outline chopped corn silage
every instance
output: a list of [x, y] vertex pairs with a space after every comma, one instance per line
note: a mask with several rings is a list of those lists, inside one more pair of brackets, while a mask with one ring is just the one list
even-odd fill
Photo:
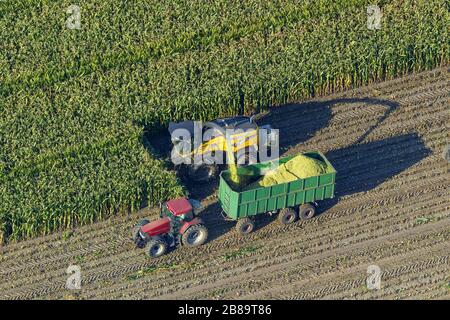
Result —
[[281, 165], [276, 169], [267, 173], [257, 181], [245, 187], [244, 190], [249, 190], [260, 187], [265, 187], [294, 181], [299, 179], [303, 179], [314, 176], [326, 173], [328, 171], [328, 167], [325, 162], [303, 155], [298, 155], [287, 162]]

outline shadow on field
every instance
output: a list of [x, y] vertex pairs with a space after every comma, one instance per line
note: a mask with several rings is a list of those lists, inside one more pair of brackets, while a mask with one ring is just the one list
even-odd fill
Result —
[[[383, 116], [378, 119], [377, 123], [367, 129], [364, 135], [359, 138], [357, 143], [361, 142], [399, 106], [398, 103], [390, 100], [371, 98], [342, 98], [323, 101], [313, 101], [297, 104], [293, 104], [276, 107], [271, 107], [269, 112], [257, 120], [260, 125], [270, 124], [274, 128], [280, 130], [280, 144], [282, 151], [305, 142], [323, 128], [327, 127], [332, 117], [331, 107], [336, 104], [351, 104], [355, 103], [373, 105], [378, 105], [386, 107], [386, 111], [384, 112]], [[289, 135], [290, 130], [295, 132]]]
[[[233, 229], [235, 225], [235, 221], [224, 221], [221, 215], [222, 210], [218, 202], [215, 202], [205, 207], [201, 214], [201, 217], [205, 224], [208, 228], [208, 242], [210, 242], [229, 232]], [[220, 223], [221, 228], [216, 227]]]
[[[222, 210], [218, 202], [216, 202], [209, 205], [202, 211], [201, 216], [206, 226], [208, 226], [208, 242], [213, 241], [221, 236], [230, 232], [234, 232], [238, 238], [240, 236], [235, 229], [236, 221], [232, 221], [224, 220], [221, 214]], [[267, 214], [263, 214], [255, 216], [255, 232], [276, 220], [276, 216], [271, 216]], [[220, 228], [216, 226], [220, 224]]]
[[416, 133], [411, 133], [362, 144], [355, 144], [345, 148], [331, 151], [325, 154], [337, 171], [335, 193], [335, 198], [320, 203], [321, 212], [337, 203], [339, 198], [356, 193], [368, 191], [375, 188], [384, 182], [419, 162], [431, 154], [431, 150], [426, 147], [420, 137]]

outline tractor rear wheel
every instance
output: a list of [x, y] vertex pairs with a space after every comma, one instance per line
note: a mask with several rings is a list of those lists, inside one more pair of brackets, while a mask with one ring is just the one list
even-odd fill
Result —
[[299, 206], [299, 215], [302, 220], [306, 220], [310, 219], [314, 217], [316, 213], [316, 209], [314, 205], [307, 203], [309, 204], [304, 204]]
[[146, 248], [147, 253], [149, 257], [155, 258], [159, 257], [163, 255], [167, 252], [168, 246], [166, 242], [164, 240], [160, 239], [152, 239], [148, 241]]
[[250, 233], [254, 230], [255, 224], [253, 220], [249, 218], [243, 218], [237, 221], [236, 228], [237, 232], [242, 235], [246, 235]]
[[205, 225], [201, 224], [197, 224], [190, 227], [183, 233], [182, 238], [182, 244], [188, 247], [196, 247], [204, 244], [206, 241], [208, 237], [208, 230]]
[[279, 221], [284, 225], [288, 225], [293, 223], [297, 220], [298, 216], [296, 211], [292, 208], [283, 208], [285, 209], [281, 209], [278, 216]]
[[139, 234], [140, 228], [145, 225], [149, 223], [149, 220], [143, 219], [145, 220], [142, 220], [133, 228], [132, 233], [132, 238], [134, 242]]

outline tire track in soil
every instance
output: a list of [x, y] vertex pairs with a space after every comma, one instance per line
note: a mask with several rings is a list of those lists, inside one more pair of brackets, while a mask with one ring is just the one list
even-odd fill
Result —
[[[410, 261], [411, 257], [415, 259], [421, 256], [426, 256], [435, 251], [441, 252], [447, 247], [447, 243], [449, 239], [449, 234], [445, 232], [446, 228], [444, 227], [434, 233], [412, 237], [407, 237], [398, 239], [394, 242], [390, 241], [380, 243], [375, 246], [367, 247], [357, 251], [331, 258], [330, 262], [326, 261], [315, 262], [307, 267], [312, 269], [311, 274], [304, 274], [303, 267], [294, 268], [288, 273], [294, 273], [296, 277], [290, 277], [292, 281], [290, 289], [276, 285], [270, 289], [254, 292], [249, 296], [241, 297], [244, 299], [252, 297], [264, 298], [269, 299], [278, 296], [284, 298], [288, 298], [296, 291], [303, 291], [316, 286], [315, 282], [324, 282], [329, 283], [337, 279], [356, 274], [365, 278], [367, 277], [367, 266], [373, 264], [379, 265], [383, 271], [387, 264], [393, 262], [397, 263], [403, 260]], [[424, 246], [418, 246], [423, 240]], [[380, 259], [377, 257], [385, 257]]]
[[[394, 278], [404, 275], [411, 274], [416, 274], [422, 271], [426, 271], [432, 268], [443, 266], [448, 266], [449, 260], [448, 249], [446, 252], [442, 252], [442, 255], [417, 262], [382, 271], [382, 279], [388, 280]], [[323, 286], [321, 288], [303, 292], [303, 293], [292, 296], [291, 299], [317, 299], [319, 298], [332, 299], [336, 292], [349, 291], [356, 288], [362, 288], [365, 286], [366, 276], [362, 271], [363, 276], [358, 278], [344, 281], [334, 284]]]
[[[278, 285], [280, 280], [288, 276], [291, 282], [294, 278], [290, 277], [291, 274], [300, 274], [304, 277], [305, 272], [312, 270], [314, 275], [316, 275], [316, 269], [319, 270], [317, 265], [320, 260], [320, 270], [324, 270], [326, 266], [331, 265], [335, 265], [336, 261], [336, 257], [332, 256], [330, 257], [317, 260], [307, 264], [303, 263], [287, 269], [288, 271], [283, 267], [276, 271], [272, 270], [264, 275], [253, 276], [253, 270], [247, 274], [248, 276], [245, 280], [234, 282], [227, 284], [223, 287], [217, 286], [211, 291], [201, 291], [200, 296], [189, 296], [196, 299], [203, 298], [210, 298], [213, 293], [219, 291], [223, 293], [229, 291], [234, 292], [238, 292], [242, 289], [245, 288], [251, 291], [256, 290], [259, 284], [270, 288], [271, 283]], [[233, 295], [229, 296], [225, 296], [225, 298], [233, 298]], [[249, 296], [244, 297], [238, 297], [241, 299], [245, 299]], [[431, 239], [436, 244], [438, 240]], [[354, 255], [354, 253], [350, 251], [349, 255]], [[297, 255], [292, 255], [297, 258], [301, 258]], [[352, 257], [352, 264], [354, 260], [356, 257]], [[291, 261], [287, 257], [286, 262]], [[170, 292], [178, 292], [176, 289]], [[287, 288], [283, 287], [283, 291]], [[263, 259], [270, 258], [269, 256]], [[376, 251], [372, 250], [371, 253]], [[425, 237], [424, 240], [428, 240]], [[223, 298], [224, 296], [219, 297]], [[224, 281], [220, 280], [225, 283]]]
[[[445, 289], [443, 285], [448, 277], [449, 266], [448, 263], [437, 267], [432, 270], [430, 276], [430, 270], [424, 270], [403, 275], [385, 284], [385, 286], [381, 292], [377, 291], [365, 294], [361, 294], [361, 299], [366, 299], [370, 298], [375, 299], [405, 299], [416, 298], [417, 295], [429, 295], [430, 292], [434, 291], [434, 294], [441, 295], [450, 289]], [[433, 297], [428, 297], [429, 299]]]
[[[170, 279], [159, 279], [160, 281], [156, 278], [149, 279], [148, 283], [151, 281], [152, 289], [156, 289], [159, 287], [167, 287], [168, 285], [175, 284], [178, 282], [182, 283], [188, 286], [192, 283], [192, 278], [202, 279], [202, 281], [205, 281], [210, 273], [214, 274], [217, 270], [210, 271], [207, 267], [201, 265], [198, 266], [199, 272], [196, 271], [192, 272], [183, 272], [180, 279], [178, 274], [174, 274], [170, 273]], [[219, 261], [218, 266], [215, 265], [211, 268], [215, 269], [219, 269], [219, 271], [226, 270], [230, 270], [231, 267], [242, 267], [238, 265], [233, 266], [228, 264], [223, 261]], [[256, 257], [257, 260], [251, 260], [242, 262], [248, 265], [253, 265], [262, 259], [264, 263], [265, 257], [260, 251]], [[282, 260], [285, 260], [289, 258], [288, 253], [292, 255], [289, 249], [289, 245], [286, 245], [285, 251], [279, 254]], [[314, 248], [313, 247], [314, 251], [321, 250], [325, 250], [328, 244], [326, 243]], [[269, 256], [271, 251], [275, 249], [271, 247], [266, 250], [266, 252], [269, 251]], [[136, 282], [135, 286], [140, 287], [139, 283]], [[279, 240], [283, 243], [283, 238]], [[227, 272], [227, 274], [232, 274], [232, 272]], [[161, 286], [159, 285], [159, 281], [163, 285]], [[262, 241], [256, 244], [264, 243]], [[309, 253], [310, 250], [304, 250]], [[287, 253], [285, 258], [283, 254]], [[272, 257], [279, 259], [278, 254], [277, 257]], [[245, 269], [245, 266], [242, 268]]]

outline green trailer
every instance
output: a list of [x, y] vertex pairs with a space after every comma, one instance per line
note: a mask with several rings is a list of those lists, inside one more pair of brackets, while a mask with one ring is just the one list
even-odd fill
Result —
[[[222, 214], [226, 219], [237, 221], [236, 227], [238, 232], [242, 234], [246, 234], [252, 232], [254, 228], [254, 219], [256, 215], [267, 213], [272, 214], [278, 214], [279, 221], [283, 224], [289, 224], [297, 221], [299, 217], [304, 220], [314, 217], [316, 213], [317, 201], [333, 198], [334, 194], [336, 171], [332, 165], [321, 152], [305, 152], [304, 155], [323, 161], [327, 166], [327, 171], [323, 174], [293, 181], [286, 183], [278, 184], [266, 187], [258, 187], [250, 190], [242, 191], [234, 191], [229, 182], [230, 170], [223, 171], [220, 175], [219, 194], [219, 202], [223, 211]], [[296, 156], [294, 155], [278, 159], [278, 160], [254, 164], [243, 167], [237, 169], [238, 176], [245, 178], [257, 176], [261, 176], [271, 168], [277, 165], [285, 163]]]

